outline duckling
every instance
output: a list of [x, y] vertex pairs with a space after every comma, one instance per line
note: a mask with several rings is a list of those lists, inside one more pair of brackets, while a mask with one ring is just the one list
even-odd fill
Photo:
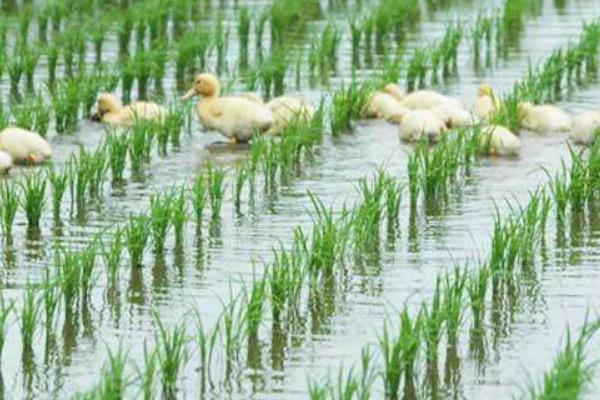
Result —
[[570, 130], [572, 126], [572, 117], [560, 108], [552, 105], [534, 105], [531, 103], [525, 102], [519, 104], [518, 108], [519, 112], [520, 126], [525, 129], [540, 133], [555, 132], [565, 132]]
[[596, 134], [600, 129], [600, 112], [588, 111], [578, 115], [573, 118], [573, 125], [570, 134], [570, 138], [574, 143], [588, 145], [594, 141]]
[[493, 114], [498, 111], [502, 104], [501, 100], [498, 97], [492, 87], [489, 84], [485, 83], [480, 85], [478, 89], [478, 93], [475, 111], [479, 118], [485, 119]]
[[139, 101], [123, 106], [122, 102], [114, 95], [110, 93], [102, 93], [98, 96], [97, 107], [97, 112], [91, 119], [102, 122], [113, 127], [126, 127], [130, 126], [138, 120], [142, 120], [163, 121], [167, 113], [165, 108], [155, 103]]
[[52, 155], [52, 151], [48, 142], [41, 136], [37, 133], [16, 127], [9, 127], [0, 132], [0, 150], [9, 154], [12, 158], [13, 162], [18, 163], [41, 164], [48, 160]]
[[441, 134], [446, 131], [446, 125], [436, 114], [429, 110], [413, 110], [403, 116], [399, 130], [399, 136], [401, 140], [410, 141], [418, 141], [425, 137], [434, 142], [438, 140]]
[[243, 92], [240, 96], [248, 99], [258, 104], [265, 104], [263, 100], [260, 96], [253, 92]]
[[217, 131], [229, 138], [232, 143], [249, 141], [255, 132], [263, 133], [270, 129], [274, 122], [273, 114], [267, 106], [244, 96], [234, 96], [220, 97], [220, 87], [218, 79], [214, 75], [207, 73], [197, 75], [193, 88], [182, 97], [183, 101], [200, 94], [203, 98], [198, 104], [196, 110], [199, 119], [204, 128]]
[[425, 110], [430, 109], [438, 105], [447, 104], [459, 108], [464, 108], [461, 102], [448, 96], [429, 90], [419, 90], [410, 93], [401, 100], [400, 104], [406, 108], [415, 110], [418, 109]]
[[398, 101], [402, 101], [406, 94], [397, 83], [388, 83], [384, 88], [384, 92], [392, 96]]
[[479, 143], [482, 148], [489, 150], [490, 155], [507, 156], [516, 156], [520, 154], [522, 144], [520, 138], [504, 127], [496, 125], [490, 125], [482, 128], [482, 129], [479, 135]]
[[475, 122], [474, 116], [469, 112], [463, 108], [458, 108], [453, 105], [449, 104], [442, 104], [434, 107], [430, 110], [443, 120], [447, 127], [450, 129], [465, 127], [473, 125]]
[[13, 164], [12, 158], [10, 154], [4, 151], [0, 151], [0, 174], [7, 174], [10, 170], [12, 168]]
[[410, 110], [400, 104], [400, 102], [393, 96], [385, 91], [377, 91], [372, 95], [368, 101], [365, 114], [366, 118], [382, 118], [394, 123], [399, 123], [404, 115]]
[[265, 133], [272, 135], [279, 135], [288, 125], [292, 121], [296, 118], [300, 118], [306, 121], [312, 120], [315, 112], [314, 108], [300, 99], [287, 96], [282, 96], [273, 99], [266, 104], [273, 114], [274, 122], [270, 129]]

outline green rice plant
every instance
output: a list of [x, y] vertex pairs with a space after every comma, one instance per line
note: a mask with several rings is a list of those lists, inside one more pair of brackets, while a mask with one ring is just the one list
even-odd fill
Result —
[[219, 332], [218, 326], [216, 326], [212, 329], [209, 328], [205, 329], [199, 312], [195, 309], [196, 340], [200, 361], [200, 365], [199, 369], [200, 373], [200, 389], [201, 393], [205, 392], [207, 383], [212, 384], [211, 375], [211, 367]]
[[139, 17], [138, 21], [135, 24], [135, 33], [136, 51], [143, 51], [145, 44], [146, 33], [147, 29], [146, 22], [143, 17]]
[[464, 312], [465, 294], [467, 279], [466, 271], [456, 268], [452, 274], [446, 275], [444, 282], [442, 308], [445, 318], [445, 324], [449, 343], [453, 345], [457, 343], [459, 331], [464, 318]]
[[48, 68], [48, 84], [50, 88], [53, 88], [56, 80], [56, 69], [58, 64], [59, 52], [59, 48], [55, 44], [46, 47], [46, 52]]
[[2, 234], [8, 239], [12, 238], [12, 229], [20, 201], [19, 197], [13, 185], [9, 185], [8, 183], [3, 183], [0, 187], [0, 209]]
[[473, 329], [478, 330], [482, 330], [482, 325], [485, 315], [486, 294], [490, 277], [490, 270], [487, 265], [485, 265], [475, 273], [469, 275], [467, 279], [466, 288], [469, 296], [471, 309], [472, 313]]
[[384, 322], [384, 326], [382, 336], [378, 339], [380, 349], [383, 359], [384, 364], [382, 374], [382, 378], [385, 389], [385, 397], [391, 399], [398, 399], [401, 378], [404, 371], [402, 348], [402, 344], [400, 341], [400, 337], [394, 337], [390, 334], [387, 322]]
[[264, 316], [264, 306], [267, 286], [264, 279], [254, 279], [249, 297], [247, 291], [245, 292], [246, 298], [245, 302], [246, 304], [246, 316], [247, 328], [246, 332], [249, 338], [258, 336], [258, 331], [263, 320]]
[[[4, 106], [3, 107], [1, 100], [0, 102], [0, 130], [4, 130], [9, 124], [9, 116], [7, 112], [5, 111]], [[1, 69], [1, 58], [2, 56], [0, 54], [0, 72], [2, 72]], [[1, 78], [1, 73], [0, 76]]]
[[91, 287], [94, 276], [94, 270], [96, 263], [96, 257], [99, 251], [98, 248], [98, 242], [95, 237], [94, 240], [85, 247], [79, 254], [79, 261], [81, 270], [80, 273], [80, 279], [79, 286], [81, 287], [81, 291], [85, 298], [88, 294]]
[[130, 13], [126, 13], [124, 18], [121, 24], [118, 28], [118, 32], [117, 36], [118, 40], [119, 55], [120, 59], [124, 59], [129, 53], [129, 47], [133, 30], [133, 24], [134, 24], [132, 16]]
[[65, 304], [65, 309], [67, 312], [71, 312], [75, 301], [78, 297], [81, 272], [80, 263], [80, 255], [79, 253], [61, 248], [56, 248], [54, 255], [54, 265], [58, 273], [58, 281]]
[[97, 390], [96, 398], [103, 399], [120, 399], [125, 397], [127, 388], [131, 382], [129, 378], [125, 375], [125, 371], [128, 358], [128, 353], [123, 351], [120, 344], [119, 346], [114, 354], [109, 348], [108, 353], [108, 362], [103, 366], [101, 374], [102, 375], [101, 382]]
[[124, 230], [126, 246], [128, 251], [131, 264], [132, 267], [139, 267], [143, 266], [143, 257], [145, 249], [146, 249], [150, 233], [150, 222], [147, 216], [143, 214], [129, 216], [128, 223]]
[[141, 389], [141, 397], [145, 400], [151, 400], [155, 398], [154, 382], [158, 365], [158, 356], [156, 350], [150, 351], [148, 349], [146, 340], [144, 340], [143, 352], [144, 366], [143, 370], [137, 366], [136, 371], [137, 379], [140, 383]]
[[358, 66], [359, 64], [360, 50], [360, 46], [363, 34], [362, 28], [362, 24], [354, 17], [349, 22], [350, 29], [351, 35], [352, 61], [352, 66]]
[[10, 315], [14, 310], [14, 300], [7, 301], [1, 293], [0, 296], [0, 357], [2, 354], [5, 343], [6, 337], [6, 332], [8, 325], [8, 320]]
[[150, 79], [152, 75], [152, 67], [153, 69], [151, 54], [143, 50], [137, 50], [133, 60], [133, 64], [134, 74], [136, 76], [138, 84], [138, 98], [142, 100], [147, 99], [148, 95], [148, 87]]
[[353, 226], [356, 243], [361, 250], [367, 250], [366, 246], [371, 248], [376, 248], [379, 243], [380, 228], [384, 210], [382, 206], [383, 198], [385, 191], [385, 177], [383, 173], [380, 173], [369, 182], [366, 178], [359, 181], [358, 188], [360, 199], [358, 204], [355, 208]]
[[191, 191], [191, 199], [195, 217], [197, 228], [199, 230], [202, 223], [204, 210], [206, 206], [208, 200], [209, 194], [209, 180], [207, 175], [201, 174], [196, 177], [192, 186]]
[[217, 61], [216, 70], [219, 75], [224, 66], [226, 52], [227, 52], [228, 39], [230, 31], [228, 26], [225, 26], [225, 21], [222, 12], [219, 12], [216, 16], [214, 24], [214, 34], [213, 32], [214, 43], [217, 53]]
[[33, 18], [33, 12], [32, 8], [28, 7], [24, 7], [20, 12], [19, 25], [19, 40], [27, 41], [30, 28]]
[[147, 132], [144, 125], [133, 129], [129, 138], [130, 141], [128, 149], [131, 167], [134, 172], [141, 172], [142, 166], [146, 159], [147, 137], [148, 137]]
[[272, 320], [278, 323], [284, 320], [282, 316], [287, 309], [291, 313], [295, 313], [299, 306], [300, 296], [305, 276], [305, 260], [304, 253], [302, 253], [295, 248], [289, 251], [282, 247], [273, 251], [274, 259], [268, 270], [267, 278], [270, 287], [271, 301]]
[[169, 112], [165, 118], [163, 125], [165, 130], [168, 134], [171, 144], [176, 147], [180, 146], [182, 129], [183, 129], [185, 122], [185, 115], [183, 110], [173, 107]]
[[239, 48], [240, 55], [239, 53], [240, 65], [241, 69], [246, 68], [248, 63], [248, 57], [249, 39], [251, 19], [251, 13], [247, 7], [241, 7], [238, 11], [238, 28]]
[[56, 282], [51, 280], [49, 269], [46, 269], [44, 275], [44, 279], [42, 287], [43, 292], [42, 297], [44, 312], [46, 332], [51, 333], [55, 323], [57, 311], [59, 307], [60, 295], [59, 288]]
[[101, 195], [107, 169], [108, 169], [108, 156], [105, 145], [101, 145], [94, 153], [90, 154], [89, 160], [86, 173], [88, 173], [88, 185], [90, 197], [94, 198]]
[[187, 210], [185, 191], [183, 187], [178, 191], [178, 194], [174, 194], [171, 217], [174, 230], [175, 240], [175, 247], [180, 249], [183, 245], [184, 239], [185, 226], [188, 217]]
[[119, 282], [119, 274], [123, 251], [124, 249], [124, 242], [123, 238], [124, 234], [124, 230], [119, 227], [113, 233], [112, 241], [108, 247], [103, 247], [102, 254], [107, 272], [108, 280], [113, 287]]
[[344, 89], [344, 87], [334, 92], [332, 100], [331, 125], [331, 132], [334, 137], [341, 135], [341, 132], [352, 130], [352, 120], [360, 117], [364, 112], [369, 96], [370, 90], [368, 84], [353, 84]]
[[262, 59], [262, 54], [263, 46], [262, 48], [263, 39], [264, 27], [270, 16], [270, 10], [265, 10], [260, 14], [259, 14], [258, 18], [255, 23], [255, 34], [256, 46], [255, 44], [256, 49], [257, 59], [260, 60]]
[[154, 86], [155, 92], [159, 95], [164, 95], [163, 82], [166, 75], [168, 57], [166, 44], [160, 43], [161, 44], [156, 44], [154, 49], [149, 54], [151, 66], [150, 70], [151, 78], [154, 82]]
[[411, 92], [415, 90], [424, 88], [426, 84], [426, 77], [428, 69], [428, 63], [432, 54], [428, 48], [416, 48], [409, 62], [406, 73], [407, 91]]
[[245, 165], [241, 165], [236, 167], [236, 176], [234, 188], [234, 207], [239, 214], [241, 207], [241, 198], [243, 190], [245, 184], [248, 180], [249, 176], [249, 170]]
[[234, 367], [239, 362], [239, 356], [245, 331], [243, 327], [244, 312], [245, 312], [244, 308], [239, 305], [238, 297], [231, 299], [228, 304], [224, 305], [224, 309], [221, 315], [222, 326], [222, 339], [225, 350], [225, 375], [227, 380], [230, 377]]
[[131, 100], [131, 95], [133, 88], [135, 80], [135, 64], [134, 59], [129, 57], [123, 60], [120, 71], [122, 86], [122, 98], [125, 103], [129, 103]]
[[429, 305], [423, 303], [421, 310], [421, 332], [425, 343], [426, 359], [429, 364], [437, 365], [439, 344], [442, 336], [442, 331], [446, 318], [442, 305], [441, 282], [441, 278], [439, 275], [437, 278], [432, 300]]
[[105, 19], [100, 18], [93, 23], [90, 30], [90, 36], [93, 43], [95, 59], [95, 63], [98, 67], [102, 62], [102, 55], [103, 47], [104, 43], [105, 43], [108, 25], [109, 25]]
[[385, 177], [385, 190], [386, 196], [385, 200], [388, 229], [396, 229], [399, 223], [399, 218], [401, 201], [403, 188], [402, 184], [392, 177]]
[[595, 369], [597, 363], [588, 361], [588, 351], [587, 346], [600, 327], [598, 321], [590, 323], [587, 318], [578, 337], [572, 338], [570, 330], [567, 330], [565, 342], [561, 350], [556, 357], [551, 369], [545, 372], [542, 383], [539, 385], [531, 384], [528, 390], [524, 397], [534, 400], [551, 399], [575, 399], [580, 398], [586, 391], [587, 386], [592, 383]]
[[111, 173], [113, 183], [119, 184], [123, 182], [124, 180], [123, 174], [126, 166], [126, 159], [129, 148], [129, 138], [124, 134], [120, 134], [113, 132], [108, 135], [107, 140], [108, 157], [109, 157], [108, 163]]
[[26, 351], [31, 351], [34, 337], [36, 332], [37, 324], [37, 320], [40, 310], [40, 303], [37, 298], [37, 288], [28, 283], [27, 282], [23, 295], [23, 302], [21, 312], [21, 326], [20, 324], [23, 347]]
[[37, 172], [28, 175], [19, 183], [22, 193], [19, 199], [19, 202], [26, 216], [29, 228], [38, 228], [42, 214], [46, 201], [45, 195], [47, 182], [41, 173]]
[[12, 59], [8, 66], [8, 76], [9, 74], [11, 93], [18, 93], [19, 89], [19, 84], [22, 76], [24, 72], [24, 63], [22, 55], [19, 51], [19, 46], [16, 46], [13, 51]]
[[220, 168], [216, 168], [209, 164], [207, 170], [207, 176], [208, 196], [211, 205], [212, 219], [217, 221], [220, 217], [221, 209], [223, 203], [225, 191], [225, 171]]
[[187, 350], [185, 327], [182, 325], [176, 325], [170, 330], [164, 326], [156, 312], [154, 313], [155, 320], [158, 330], [156, 337], [158, 361], [163, 391], [163, 395], [168, 398], [173, 397], [176, 391], [178, 378], [181, 371], [188, 358], [188, 348]]
[[163, 195], [151, 195], [150, 202], [150, 225], [154, 247], [155, 254], [163, 254], [166, 238], [171, 225], [171, 219], [173, 207], [174, 196], [171, 192]]
[[34, 48], [29, 48], [25, 47], [21, 54], [23, 65], [23, 71], [25, 75], [26, 83], [26, 87], [29, 93], [34, 92], [34, 74], [40, 58], [40, 52]]
[[53, 166], [46, 169], [46, 175], [51, 187], [52, 191], [52, 198], [53, 214], [56, 219], [60, 218], [61, 207], [63, 198], [66, 190], [68, 186], [69, 176], [68, 171], [62, 172], [57, 171]]
[[493, 21], [491, 17], [484, 16], [480, 14], [471, 30], [471, 34], [473, 57], [473, 61], [475, 68], [478, 68], [480, 64], [481, 54], [481, 50], [483, 46], [483, 41], [485, 41], [487, 45], [487, 49], [486, 54], [491, 55], [491, 40], [493, 25]]
[[77, 125], [78, 121], [80, 106], [80, 86], [77, 80], [69, 79], [71, 80], [62, 81], [56, 85], [52, 94], [52, 108], [54, 109], [56, 130], [59, 134], [72, 132]]
[[42, 43], [47, 43], [47, 36], [49, 17], [50, 17], [48, 8], [45, 8], [38, 11], [37, 16], [38, 41]]

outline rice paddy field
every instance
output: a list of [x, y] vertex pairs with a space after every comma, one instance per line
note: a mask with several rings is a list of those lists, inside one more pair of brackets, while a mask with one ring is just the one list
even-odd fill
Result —
[[[16, 166], [0, 179], [0, 391], [6, 399], [241, 399], [598, 399], [600, 243], [600, 145], [581, 146], [571, 143], [568, 133], [533, 133], [519, 129], [518, 102], [553, 103], [572, 114], [600, 110], [600, 1], [594, 0], [104, 0], [0, 0], [0, 129], [14, 125], [40, 133], [52, 146], [52, 160], [40, 166]], [[397, 124], [363, 117], [370, 94], [392, 81], [407, 91], [430, 88], [474, 107], [479, 85], [489, 82], [504, 102], [492, 120], [518, 133], [523, 145], [518, 157], [489, 156], [479, 145], [482, 125], [452, 130], [434, 145], [399, 141]], [[256, 136], [249, 144], [231, 144], [219, 133], [202, 129], [195, 112], [196, 101], [181, 101], [200, 71], [217, 75], [224, 95], [252, 92], [267, 100], [284, 94], [303, 98], [317, 110], [312, 119], [291, 122], [279, 137]], [[125, 103], [149, 99], [169, 109], [163, 122], [138, 122], [121, 133], [90, 120], [100, 92], [114, 92]]]

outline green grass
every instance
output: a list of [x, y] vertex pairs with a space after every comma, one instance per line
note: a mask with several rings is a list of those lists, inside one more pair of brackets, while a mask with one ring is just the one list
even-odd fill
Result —
[[179, 375], [189, 356], [186, 341], [186, 335], [184, 325], [177, 325], [170, 329], [166, 328], [161, 321], [155, 312], [155, 321], [157, 330], [156, 339], [158, 355], [158, 362], [164, 396], [171, 399], [176, 393]]
[[125, 237], [126, 247], [128, 251], [131, 265], [133, 267], [143, 267], [143, 258], [145, 250], [147, 246], [150, 234], [150, 222], [148, 217], [144, 214], [140, 214], [138, 215], [133, 215], [129, 217], [129, 222], [125, 228]]
[[16, 214], [17, 212], [20, 201], [19, 196], [16, 191], [15, 186], [4, 182], [0, 187], [0, 213], [1, 219], [0, 219], [3, 235], [8, 239], [12, 237], [12, 231]]
[[27, 175], [19, 184], [21, 188], [20, 204], [26, 216], [29, 228], [39, 228], [41, 218], [46, 201], [46, 188], [47, 182], [41, 172], [38, 172]]

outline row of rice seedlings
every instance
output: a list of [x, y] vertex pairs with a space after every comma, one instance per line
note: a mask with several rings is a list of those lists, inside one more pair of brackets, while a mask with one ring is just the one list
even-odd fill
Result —
[[341, 42], [341, 33], [335, 25], [330, 23], [325, 28], [318, 37], [314, 38], [308, 56], [309, 76], [314, 77], [318, 66], [319, 75], [324, 83], [326, 83], [328, 75], [336, 70], [338, 49]]
[[332, 106], [330, 116], [330, 127], [332, 136], [337, 137], [344, 133], [352, 130], [352, 121], [359, 118], [363, 115], [369, 96], [371, 92], [369, 83], [359, 84], [354, 83], [347, 87], [343, 87], [334, 92], [332, 99]]
[[46, 137], [48, 132], [51, 118], [51, 109], [42, 101], [41, 97], [35, 97], [34, 99], [30, 99], [21, 104], [13, 106], [11, 109], [15, 125], [25, 129], [31, 130], [40, 134], [41, 136]]
[[503, 105], [493, 117], [493, 122], [505, 126], [514, 131], [518, 129], [520, 120], [518, 102], [529, 101], [537, 104], [545, 102], [555, 102], [561, 97], [566, 86], [581, 85], [585, 82], [585, 77], [595, 76], [598, 66], [597, 59], [600, 49], [600, 20], [596, 20], [584, 25], [583, 32], [578, 41], [556, 51], [536, 68], [530, 67], [526, 78], [516, 83], [511, 91], [504, 99]]

